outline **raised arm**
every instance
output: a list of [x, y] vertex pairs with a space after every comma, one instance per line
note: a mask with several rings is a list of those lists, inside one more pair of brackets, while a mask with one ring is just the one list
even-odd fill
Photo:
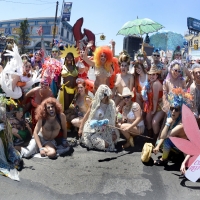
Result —
[[[83, 56], [83, 60], [90, 66], [96, 67], [95, 66], [95, 62], [93, 62], [93, 61], [89, 59], [87, 55], [88, 55], [88, 48], [91, 46], [87, 45], [85, 51], [84, 55]], [[89, 44], [89, 43], [88, 42], [88, 44]]]

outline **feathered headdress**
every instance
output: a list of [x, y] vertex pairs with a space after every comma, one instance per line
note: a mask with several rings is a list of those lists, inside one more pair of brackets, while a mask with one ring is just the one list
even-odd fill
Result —
[[186, 92], [181, 88], [173, 88], [171, 92], [168, 95], [168, 99], [169, 103], [175, 107], [182, 107], [183, 103], [184, 104], [189, 107], [193, 106], [192, 105], [192, 102], [193, 98], [191, 94], [187, 92]]
[[49, 83], [49, 85], [55, 76], [59, 76], [61, 72], [62, 66], [62, 64], [57, 60], [53, 58], [47, 57], [44, 62], [43, 66], [42, 67], [42, 80], [48, 80]]

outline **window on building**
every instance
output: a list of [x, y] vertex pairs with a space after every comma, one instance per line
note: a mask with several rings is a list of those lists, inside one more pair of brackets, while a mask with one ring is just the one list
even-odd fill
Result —
[[51, 26], [42, 26], [43, 30], [43, 34], [46, 35], [50, 35], [51, 33]]
[[69, 32], [67, 30], [67, 34], [66, 38], [69, 39]]

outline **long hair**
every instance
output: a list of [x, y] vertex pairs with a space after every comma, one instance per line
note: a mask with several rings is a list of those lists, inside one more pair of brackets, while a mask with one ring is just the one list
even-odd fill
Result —
[[107, 72], [110, 72], [110, 69], [112, 64], [112, 60], [113, 56], [112, 51], [109, 47], [105, 46], [100, 47], [96, 48], [96, 49], [94, 53], [94, 61], [97, 68], [98, 68], [102, 66], [100, 57], [102, 56], [100, 55], [104, 53], [106, 56], [106, 61], [104, 66]]
[[43, 101], [42, 102], [36, 109], [35, 114], [35, 118], [38, 122], [39, 119], [47, 119], [48, 115], [46, 105], [48, 104], [52, 104], [54, 105], [56, 114], [59, 114], [63, 112], [62, 107], [62, 106], [55, 98], [51, 97], [48, 98]]

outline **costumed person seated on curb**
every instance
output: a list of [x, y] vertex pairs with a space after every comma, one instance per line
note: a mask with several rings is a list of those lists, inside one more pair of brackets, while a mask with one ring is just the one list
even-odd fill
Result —
[[50, 87], [53, 93], [55, 98], [57, 98], [57, 95], [60, 87], [61, 79], [61, 71], [63, 63], [63, 61], [60, 56], [61, 55], [59, 47], [55, 45], [56, 46], [53, 46], [51, 53], [51, 57], [60, 63], [55, 62], [58, 67], [58, 65], [60, 66], [60, 70], [59, 71], [55, 70], [56, 72], [55, 76], [52, 81], [50, 85]]
[[20, 181], [19, 180], [19, 174], [16, 169], [20, 169], [20, 163], [22, 164], [23, 161], [21, 160], [19, 152], [13, 147], [13, 139], [12, 130], [6, 114], [6, 104], [8, 100], [5, 97], [1, 96], [0, 99], [0, 153], [0, 174], [1, 174], [14, 180]]
[[143, 107], [143, 102], [142, 95], [141, 93], [142, 89], [148, 81], [148, 75], [143, 65], [144, 64], [137, 63], [134, 65], [135, 71], [135, 78], [134, 83], [135, 81], [134, 86], [135, 84], [134, 95], [135, 101], [139, 104], [142, 109]]
[[168, 95], [168, 100], [170, 105], [170, 109], [169, 109], [167, 118], [165, 122], [165, 125], [161, 133], [157, 146], [153, 150], [156, 155], [159, 150], [160, 150], [162, 143], [163, 145], [163, 150], [162, 148], [163, 153], [161, 159], [156, 160], [154, 163], [156, 165], [163, 165], [167, 164], [168, 160], [167, 161], [171, 148], [172, 150], [175, 146], [168, 137], [172, 136], [170, 137], [176, 137], [188, 139], [183, 128], [182, 119], [182, 105], [184, 104], [190, 107], [191, 107], [192, 96], [181, 88], [174, 88]]
[[61, 76], [62, 78], [61, 82], [62, 84], [60, 90], [59, 89], [58, 99], [61, 104], [64, 111], [65, 111], [68, 109], [74, 98], [75, 93], [76, 89], [76, 80], [78, 76], [78, 71], [75, 64], [75, 57], [78, 57], [78, 51], [76, 48], [72, 47], [67, 47], [69, 48], [63, 48], [66, 50], [62, 51], [62, 56], [64, 56], [65, 60], [64, 59], [64, 64], [62, 68]]
[[168, 95], [172, 90], [174, 88], [181, 88], [185, 90], [186, 90], [186, 83], [183, 77], [183, 72], [180, 63], [177, 61], [175, 60], [170, 63], [170, 69], [169, 73], [167, 77], [163, 83], [163, 106], [162, 110], [166, 113], [168, 113], [169, 109], [169, 106]]
[[28, 136], [32, 136], [32, 130], [27, 120], [26, 122], [23, 116], [23, 108], [19, 106], [18, 106], [12, 110], [14, 112], [14, 116], [11, 118], [9, 120], [12, 127], [13, 140], [14, 144], [14, 145], [18, 145], [23, 144], [28, 138], [32, 138]]
[[194, 82], [191, 84], [190, 89], [190, 93], [193, 97], [193, 105], [191, 109], [193, 112], [196, 118], [199, 128], [200, 128], [200, 64], [196, 64], [198, 63], [194, 64], [193, 63], [192, 70], [193, 76], [194, 78]]
[[88, 63], [88, 65], [94, 67], [95, 71], [95, 76], [96, 78], [94, 84], [94, 94], [100, 85], [103, 84], [110, 86], [110, 78], [113, 72], [112, 63], [113, 56], [112, 51], [109, 47], [105, 46], [100, 47], [96, 48], [95, 52], [94, 53], [94, 60], [91, 60], [87, 57], [88, 49], [89, 48], [94, 44], [92, 43], [94, 42], [90, 41], [87, 46], [85, 52], [85, 53], [83, 58], [86, 63]]
[[128, 72], [129, 70], [130, 60], [130, 56], [124, 51], [125, 52], [121, 52], [119, 56], [119, 60], [120, 70], [122, 72], [116, 75], [115, 85], [113, 89], [114, 100], [116, 105], [116, 106], [120, 105], [122, 109], [122, 107], [124, 103], [122, 98], [121, 97], [122, 92], [124, 87], [128, 87], [130, 90], [131, 91], [133, 90], [134, 82], [134, 80], [133, 75]]
[[[116, 128], [115, 130], [116, 109], [114, 101], [109, 97], [112, 95], [112, 92], [108, 86], [103, 84], [98, 87], [98, 88], [95, 94], [95, 96], [92, 102], [90, 107], [84, 117], [81, 123], [79, 130], [79, 136], [81, 136], [82, 134], [81, 142], [83, 145], [90, 149], [95, 149], [109, 151], [115, 151], [115, 145], [119, 139], [119, 132]], [[108, 126], [110, 125], [111, 127]]]
[[76, 94], [72, 103], [70, 106], [70, 108], [65, 112], [67, 121], [71, 122], [75, 127], [79, 127], [83, 118], [90, 106], [91, 102], [91, 97], [87, 95], [86, 91], [85, 84], [84, 82], [78, 82], [77, 85], [77, 94]]
[[[186, 88], [189, 88], [192, 83], [193, 83], [193, 79], [191, 74], [187, 67], [184, 64], [182, 60], [182, 54], [180, 49], [180, 45], [179, 47], [178, 45], [173, 53], [172, 60], [172, 64], [174, 61], [178, 62], [181, 67], [182, 73], [182, 75], [185, 79], [185, 81], [187, 77], [187, 81]], [[168, 71], [170, 71], [171, 65], [170, 67], [171, 63], [170, 63]]]
[[160, 81], [159, 82], [159, 77], [161, 73], [161, 71], [155, 66], [157, 65], [152, 65], [149, 71], [147, 72], [149, 77], [147, 82], [142, 91], [142, 96], [144, 103], [144, 112], [146, 112], [146, 123], [148, 131], [148, 135], [151, 137], [154, 137], [155, 142], [157, 138], [160, 131], [160, 123], [163, 118], [164, 118], [165, 114], [162, 110], [162, 101], [163, 91], [163, 87]]
[[152, 56], [153, 62], [152, 61], [151, 66], [154, 65], [158, 68], [159, 71], [160, 69], [160, 75], [159, 79], [161, 82], [162, 83], [166, 77], [168, 73], [168, 69], [166, 65], [161, 62], [160, 54], [159, 49], [157, 49], [153, 52]]
[[[31, 116], [32, 130], [33, 132], [34, 130], [34, 128], [37, 122], [35, 118], [35, 110], [39, 104], [40, 105], [42, 102], [42, 101], [49, 97], [53, 97], [53, 94], [49, 86], [49, 80], [45, 79], [42, 78], [41, 81], [40, 86], [36, 87], [32, 89], [28, 92], [26, 93], [22, 102], [22, 105], [24, 105], [24, 108], [25, 112], [30, 109]], [[29, 102], [31, 103], [30, 108], [26, 106], [29, 106]]]
[[[35, 154], [39, 152], [41, 156], [47, 156], [50, 158], [54, 158], [58, 155], [57, 154], [61, 155], [69, 151], [70, 148], [67, 141], [67, 137], [66, 118], [64, 114], [63, 112], [62, 114], [62, 107], [60, 103], [54, 98], [50, 97], [45, 100], [37, 107], [36, 112], [36, 117], [37, 123], [33, 133], [34, 138], [32, 138], [29, 144], [26, 148], [20, 147], [18, 146], [14, 148], [18, 149], [21, 153], [21, 156], [27, 158], [28, 158]], [[57, 144], [55, 140], [59, 135], [59, 133], [62, 133], [62, 146], [57, 146]]]
[[[142, 111], [140, 105], [137, 103], [132, 101], [132, 99], [134, 96], [134, 95], [130, 90], [128, 87], [124, 87], [121, 95], [125, 104], [123, 108], [122, 109], [122, 115], [118, 112], [117, 118], [118, 124], [118, 126], [121, 130], [121, 132], [125, 137], [127, 141], [126, 142], [122, 147], [124, 148], [128, 148], [130, 145], [133, 146], [134, 146], [133, 136], [134, 138], [134, 136], [143, 134], [145, 127], [144, 128], [144, 123], [142, 117]], [[120, 107], [117, 107], [117, 112], [119, 108]]]

